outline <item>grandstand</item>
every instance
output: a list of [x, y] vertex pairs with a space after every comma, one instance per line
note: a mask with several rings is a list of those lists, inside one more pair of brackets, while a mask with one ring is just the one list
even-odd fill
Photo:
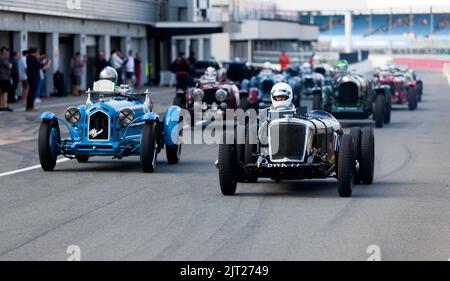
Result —
[[[371, 36], [404, 36], [409, 38], [414, 37], [428, 38], [431, 36], [450, 36], [450, 13], [442, 13], [436, 14], [432, 13], [428, 14], [418, 13], [420, 14], [353, 14], [353, 21], [352, 32], [354, 36], [370, 37]], [[300, 16], [300, 21], [318, 25], [320, 29], [320, 35], [325, 36], [344, 36], [344, 15], [315, 15], [305, 16]]]
[[[390, 52], [409, 53], [450, 53], [450, 0], [357, 0], [342, 0], [338, 1], [322, 0], [307, 1], [303, 0], [265, 0], [268, 6], [262, 14], [255, 14], [253, 9], [232, 9], [231, 13], [239, 13], [238, 19], [243, 20], [261, 18], [266, 19], [292, 21], [319, 26], [320, 33], [316, 48], [323, 49], [343, 50], [360, 49], [369, 49], [376, 53]], [[349, 14], [351, 18], [351, 37], [346, 36], [346, 15], [348, 20]], [[277, 4], [275, 9], [269, 3]]]

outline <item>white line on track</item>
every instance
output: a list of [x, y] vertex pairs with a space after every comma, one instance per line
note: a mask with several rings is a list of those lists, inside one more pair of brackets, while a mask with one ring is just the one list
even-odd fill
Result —
[[[0, 174], [0, 177], [2, 177], [16, 174], [21, 173], [32, 170], [37, 169], [42, 167], [40, 165], [36, 165], [34, 166], [28, 167], [16, 170], [3, 173]], [[62, 159], [57, 160], [57, 163], [61, 163], [66, 162], [72, 160], [68, 158], [64, 158]]]

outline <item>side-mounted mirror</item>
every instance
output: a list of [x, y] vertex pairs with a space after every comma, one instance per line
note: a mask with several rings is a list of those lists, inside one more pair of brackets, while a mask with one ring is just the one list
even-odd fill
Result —
[[145, 94], [144, 109], [145, 112], [151, 112], [153, 107], [153, 104], [151, 98], [151, 92], [148, 90], [150, 89], [146, 89], [144, 93]]
[[91, 95], [91, 88], [89, 88], [86, 93], [87, 93], [87, 96], [86, 105], [90, 105], [92, 104]]

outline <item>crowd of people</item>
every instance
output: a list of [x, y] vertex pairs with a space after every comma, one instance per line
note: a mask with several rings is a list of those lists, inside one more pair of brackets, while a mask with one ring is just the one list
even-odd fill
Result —
[[[36, 107], [41, 103], [41, 97], [47, 96], [47, 74], [52, 62], [45, 53], [36, 48], [31, 48], [20, 53], [15, 51], [12, 52], [8, 47], [4, 46], [0, 48], [0, 111], [12, 112], [13, 110], [9, 105], [12, 103], [20, 102], [26, 106], [26, 110], [31, 112], [36, 111]], [[141, 55], [137, 51], [133, 56], [133, 51], [130, 50], [126, 56], [123, 57], [119, 49], [114, 49], [112, 53], [109, 62], [106, 58], [104, 51], [99, 52], [93, 65], [94, 81], [98, 80], [100, 72], [107, 66], [112, 66], [119, 74], [119, 84], [125, 83], [137, 89], [142, 88], [142, 66]], [[76, 52], [70, 63], [70, 74], [71, 88], [70, 93], [77, 97], [80, 93], [80, 89], [83, 77], [86, 72], [87, 60], [80, 52]], [[64, 79], [64, 72], [59, 68], [53, 75], [54, 79], [54, 88], [52, 93], [59, 96], [67, 95]]]
[[[41, 52], [36, 48], [31, 48], [21, 53], [15, 51], [11, 53], [9, 48], [5, 47], [0, 47], [0, 111], [6, 111], [11, 112], [14, 110], [9, 107], [9, 103], [14, 103], [19, 100], [26, 105], [26, 111], [35, 111], [35, 104], [40, 102], [40, 98], [46, 90], [46, 73], [52, 63], [45, 53]], [[20, 85], [21, 89], [19, 94], [16, 98], [16, 92]]]

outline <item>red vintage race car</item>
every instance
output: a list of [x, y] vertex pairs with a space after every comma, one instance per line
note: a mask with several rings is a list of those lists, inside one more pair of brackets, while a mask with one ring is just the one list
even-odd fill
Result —
[[217, 120], [224, 119], [226, 110], [229, 109], [236, 109], [240, 108], [244, 110], [256, 107], [257, 99], [256, 93], [250, 94], [245, 90], [239, 90], [238, 86], [233, 82], [229, 80], [219, 80], [217, 76], [211, 75], [212, 76], [204, 75], [196, 82], [195, 88], [191, 88], [186, 91], [177, 91], [177, 94], [174, 100], [174, 104], [191, 111], [191, 120]]
[[387, 85], [390, 87], [391, 95], [391, 100], [392, 104], [408, 104], [408, 109], [413, 110], [417, 109], [419, 98], [419, 89], [416, 79], [415, 81], [409, 72], [401, 71], [392, 67], [388, 69], [381, 69], [377, 71], [374, 75], [374, 82], [379, 85]]

